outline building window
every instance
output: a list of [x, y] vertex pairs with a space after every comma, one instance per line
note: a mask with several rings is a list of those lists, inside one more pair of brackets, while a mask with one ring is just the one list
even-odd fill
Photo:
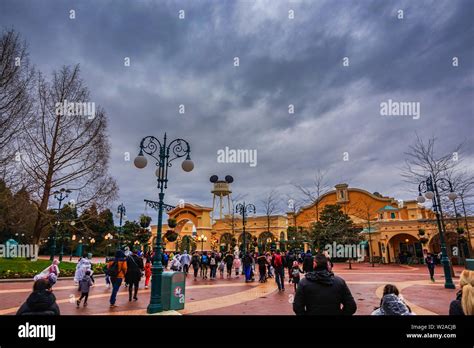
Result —
[[384, 218], [382, 213], [381, 215], [380, 213], [380, 219], [383, 219]]
[[392, 212], [391, 215], [391, 219], [395, 219], [395, 213]]

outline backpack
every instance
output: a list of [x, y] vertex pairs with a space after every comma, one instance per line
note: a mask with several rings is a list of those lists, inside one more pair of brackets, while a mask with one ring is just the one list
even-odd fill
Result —
[[294, 278], [298, 278], [300, 273], [299, 269], [297, 268], [293, 268], [292, 273], [292, 277]]
[[110, 277], [115, 278], [117, 277], [119, 273], [119, 269], [118, 262], [116, 261], [114, 261], [111, 265], [108, 270], [108, 274]]
[[210, 261], [210, 265], [216, 265], [216, 259], [215, 258], [211, 258]]
[[281, 255], [276, 254], [275, 257], [274, 261], [274, 265], [277, 269], [278, 268], [282, 266], [282, 262]]
[[207, 255], [202, 255], [201, 263], [203, 264], [207, 264]]

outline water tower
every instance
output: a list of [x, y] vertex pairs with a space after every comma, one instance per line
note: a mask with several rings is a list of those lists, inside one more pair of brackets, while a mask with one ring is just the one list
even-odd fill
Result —
[[229, 216], [233, 209], [231, 202], [231, 195], [232, 191], [230, 189], [230, 185], [234, 180], [232, 176], [228, 175], [225, 178], [225, 180], [219, 180], [217, 175], [212, 175], [210, 178], [210, 182], [214, 183], [213, 189], [211, 192], [213, 195], [213, 203], [212, 218], [214, 221], [214, 213], [216, 209], [216, 197], [219, 202], [219, 218], [222, 219], [223, 217], [223, 211], [225, 211], [226, 199], [227, 196], [227, 209]]

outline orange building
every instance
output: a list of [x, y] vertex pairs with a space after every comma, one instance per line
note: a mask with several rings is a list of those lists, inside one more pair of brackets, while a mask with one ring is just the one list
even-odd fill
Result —
[[[355, 225], [361, 228], [364, 236], [368, 243], [368, 248], [376, 260], [385, 263], [398, 262], [400, 254], [411, 255], [413, 261], [423, 257], [423, 250], [439, 253], [440, 249], [439, 237], [435, 214], [421, 205], [416, 200], [400, 201], [390, 197], [383, 196], [377, 192], [373, 193], [357, 188], [349, 188], [347, 184], [337, 184], [334, 189], [321, 196], [318, 201], [301, 209], [295, 213], [288, 213], [289, 225], [309, 229], [314, 222], [318, 220], [322, 209], [329, 204], [339, 204], [347, 215], [351, 218]], [[456, 222], [448, 219], [446, 223], [448, 253], [453, 263], [457, 264], [458, 242], [458, 236], [455, 230]], [[469, 230], [474, 230], [474, 218], [470, 217], [468, 220]], [[474, 239], [471, 232], [471, 245], [473, 245]], [[419, 230], [424, 230], [424, 234]]]
[[[318, 220], [321, 212], [326, 205], [338, 204], [352, 220], [355, 226], [360, 228], [370, 251], [376, 261], [386, 263], [399, 262], [399, 255], [411, 255], [411, 260], [415, 262], [423, 257], [423, 251], [437, 252], [441, 251], [435, 213], [419, 204], [416, 200], [402, 201], [358, 188], [349, 188], [347, 184], [337, 184], [334, 189], [321, 196], [317, 202], [301, 208], [297, 213], [290, 212], [285, 215], [272, 215], [269, 220], [266, 216], [247, 216], [245, 240], [248, 248], [253, 248], [267, 250], [271, 247], [280, 249], [282, 241], [287, 241], [287, 231], [289, 226], [310, 230], [312, 224]], [[168, 216], [176, 220], [178, 226], [173, 229], [178, 235], [178, 240], [171, 242], [163, 238], [165, 250], [203, 250], [210, 251], [229, 250], [243, 242], [242, 218], [238, 213], [234, 216], [226, 215], [221, 219], [212, 220], [212, 208], [190, 203], [187, 203], [168, 212]], [[446, 237], [448, 253], [454, 265], [458, 262], [459, 245], [456, 227], [458, 223], [464, 228], [464, 221], [453, 219], [445, 219], [447, 232]], [[468, 217], [468, 224], [471, 237], [471, 246], [474, 245], [474, 217]], [[162, 231], [163, 236], [170, 227], [164, 223]], [[154, 240], [156, 234], [156, 226], [151, 226]], [[307, 242], [305, 248], [310, 247]]]
[[[208, 251], [231, 250], [233, 246], [243, 244], [243, 232], [242, 219], [240, 215], [231, 216], [227, 215], [222, 219], [217, 219], [212, 222], [211, 216], [212, 208], [189, 203], [185, 203], [182, 207], [178, 207], [168, 212], [168, 216], [176, 220], [178, 226], [173, 230], [178, 233], [178, 240], [173, 242], [163, 239], [164, 247], [170, 251], [179, 250], [198, 251], [203, 250]], [[257, 251], [259, 247], [268, 250], [272, 245], [277, 248], [280, 246], [280, 241], [287, 239], [287, 227], [288, 229], [287, 217], [282, 215], [272, 215], [269, 220], [266, 216], [247, 216], [245, 241], [248, 248], [256, 246]], [[156, 225], [151, 226], [153, 241], [156, 235]], [[169, 228], [166, 223], [162, 228], [163, 236]]]

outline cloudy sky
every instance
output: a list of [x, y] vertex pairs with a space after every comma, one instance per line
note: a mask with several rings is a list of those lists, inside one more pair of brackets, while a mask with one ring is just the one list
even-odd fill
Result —
[[[220, 177], [230, 174], [234, 176], [233, 192], [256, 204], [272, 189], [278, 189], [285, 207], [286, 195], [296, 192], [294, 184], [309, 185], [318, 169], [326, 171], [330, 186], [341, 182], [401, 199], [414, 199], [412, 188], [401, 180], [400, 173], [408, 146], [414, 142], [415, 132], [426, 138], [436, 135], [439, 153], [449, 153], [459, 142], [465, 142], [463, 158], [468, 166], [474, 163], [473, 129], [474, 91], [474, 4], [473, 0], [401, 1], [315, 1], [104, 1], [2, 0], [0, 4], [0, 27], [17, 29], [29, 44], [31, 61], [47, 74], [63, 65], [80, 64], [83, 78], [90, 89], [93, 101], [105, 108], [109, 118], [109, 131], [112, 148], [110, 170], [120, 186], [120, 201], [125, 203], [130, 219], [144, 212], [143, 198], [158, 199], [153, 166], [140, 171], [132, 166], [141, 138], [148, 135], [185, 138], [191, 145], [195, 171], [185, 174], [178, 165], [170, 169], [166, 202], [176, 204], [179, 199], [204, 205], [212, 205], [210, 176], [216, 174]], [[247, 163], [217, 163], [217, 150], [226, 148], [258, 150], [257, 165], [253, 168]], [[421, 117], [380, 115], [380, 103], [388, 100], [420, 103]], [[124, 57], [130, 57], [130, 67], [124, 66]], [[185, 105], [185, 114], [179, 114], [179, 104]], [[453, 68], [453, 56], [458, 58], [459, 66]], [[343, 66], [343, 57], [349, 57], [349, 66]], [[126, 152], [131, 153], [132, 161], [126, 161]], [[75, 19], [70, 19], [70, 10], [75, 10]], [[294, 113], [288, 113], [290, 104], [294, 105]], [[234, 66], [235, 57], [239, 57], [239, 66]]]

